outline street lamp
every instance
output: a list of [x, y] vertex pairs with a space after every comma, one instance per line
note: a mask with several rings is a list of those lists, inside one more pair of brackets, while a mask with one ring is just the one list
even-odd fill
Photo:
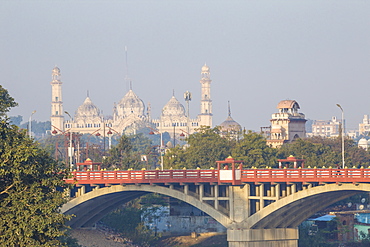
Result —
[[[72, 132], [70, 128], [70, 139], [69, 146], [69, 150], [68, 154], [69, 152], [70, 169], [72, 170], [73, 163], [72, 159], [73, 160], [72, 144]], [[70, 120], [71, 127], [72, 129], [72, 118], [70, 114], [66, 111], [64, 112], [69, 116]]]
[[32, 130], [31, 126], [32, 120], [32, 115], [37, 112], [36, 111], [35, 109], [31, 114], [29, 118], [29, 137], [32, 137]]
[[344, 113], [343, 109], [340, 104], [336, 104], [340, 109], [342, 113], [342, 135], [341, 133], [342, 137], [342, 167], [344, 170], [345, 164], [345, 158], [344, 147], [345, 149], [344, 144], [344, 135], [345, 131], [344, 122]]
[[187, 130], [188, 134], [190, 132], [189, 119], [190, 118], [189, 113], [189, 102], [191, 101], [192, 95], [189, 91], [186, 91], [184, 94], [184, 98], [187, 103]]
[[[154, 130], [155, 131], [160, 134], [160, 150], [161, 162], [160, 166], [161, 164], [161, 169], [163, 172], [163, 150], [164, 152], [163, 147], [163, 139], [162, 132], [160, 132], [156, 130]], [[149, 132], [150, 135], [154, 135], [154, 133], [152, 128], [152, 131]]]

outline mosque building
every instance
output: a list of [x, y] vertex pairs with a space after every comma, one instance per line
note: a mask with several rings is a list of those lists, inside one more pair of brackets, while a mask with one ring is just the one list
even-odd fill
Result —
[[[168, 132], [172, 136], [179, 136], [184, 133], [191, 134], [197, 129], [203, 126], [208, 126], [212, 127], [212, 108], [211, 89], [210, 68], [205, 64], [201, 70], [201, 89], [200, 112], [196, 118], [192, 119], [186, 111], [184, 106], [178, 101], [174, 94], [170, 99], [167, 104], [163, 107], [161, 115], [156, 119], [152, 119], [150, 115], [151, 110], [150, 105], [146, 108], [143, 100], [139, 98], [131, 88], [118, 103], [114, 103], [112, 116], [104, 116], [101, 110], [96, 106], [88, 94], [84, 101], [75, 112], [74, 117], [69, 114], [69, 119], [64, 119], [63, 103], [62, 98], [62, 85], [60, 69], [56, 66], [52, 71], [52, 79], [51, 83], [52, 89], [51, 116], [52, 132], [54, 133], [66, 131], [84, 134], [93, 134], [97, 133], [104, 135], [113, 133], [124, 134], [135, 134], [137, 130], [147, 127], [155, 129], [160, 133]], [[189, 95], [189, 91], [185, 100], [190, 100]]]
[[228, 116], [226, 120], [220, 124], [220, 126], [221, 136], [228, 137], [232, 139], [237, 139], [241, 138], [242, 134], [242, 129], [241, 125], [234, 120], [231, 116], [230, 102], [228, 102]]
[[278, 113], [272, 114], [271, 123], [270, 137], [267, 140], [267, 144], [274, 148], [282, 146], [284, 143], [291, 142], [298, 138], [302, 138], [306, 137], [305, 122], [306, 124], [305, 114], [297, 112], [300, 108], [299, 104], [294, 100], [282, 100], [277, 104]]

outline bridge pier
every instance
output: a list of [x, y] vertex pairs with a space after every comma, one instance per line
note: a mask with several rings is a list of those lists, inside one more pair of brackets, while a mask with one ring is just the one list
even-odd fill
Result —
[[285, 228], [263, 229], [246, 229], [234, 228], [227, 230], [227, 239], [229, 247], [298, 247], [298, 228]]

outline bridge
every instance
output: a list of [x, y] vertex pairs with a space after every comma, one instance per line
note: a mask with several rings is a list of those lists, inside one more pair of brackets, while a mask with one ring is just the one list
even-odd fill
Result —
[[[72, 171], [73, 177], [65, 180], [76, 185], [70, 192], [71, 200], [62, 207], [62, 213], [77, 215], [69, 223], [72, 228], [91, 227], [105, 215], [120, 205], [148, 193], [158, 193], [178, 199], [196, 207], [212, 217], [227, 228], [227, 239], [230, 247], [267, 247], [298, 247], [298, 225], [316, 212], [321, 210], [336, 202], [361, 192], [370, 191], [370, 169], [361, 168], [355, 169], [312, 168], [278, 169], [243, 169], [239, 161], [229, 158], [224, 161], [218, 161], [218, 169], [172, 170], [110, 171]], [[221, 168], [226, 164], [231, 164], [231, 169], [225, 170]]]

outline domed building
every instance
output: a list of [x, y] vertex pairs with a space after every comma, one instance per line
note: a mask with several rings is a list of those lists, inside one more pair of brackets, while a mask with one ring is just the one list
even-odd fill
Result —
[[103, 124], [104, 120], [100, 110], [93, 103], [89, 97], [87, 97], [81, 106], [80, 105], [75, 113], [74, 118], [74, 119], [71, 123], [69, 119], [66, 122], [66, 127], [71, 129], [72, 125], [76, 128], [80, 129], [82, 131], [78, 131], [83, 134], [88, 133], [89, 133], [97, 128], [100, 128]]
[[358, 147], [360, 147], [366, 150], [367, 151], [369, 147], [370, 143], [370, 139], [369, 141], [365, 138], [361, 138], [358, 142]]
[[131, 88], [118, 103], [114, 103], [112, 117], [104, 116], [97, 106], [94, 105], [90, 97], [87, 97], [83, 103], [76, 111], [73, 119], [64, 120], [64, 116], [62, 100], [62, 83], [60, 79], [60, 69], [56, 66], [52, 72], [52, 111], [51, 115], [52, 131], [65, 131], [65, 130], [87, 134], [98, 133], [102, 135], [110, 130], [114, 130], [115, 133], [130, 134], [135, 134], [137, 130], [147, 127], [155, 128], [162, 133], [167, 132], [176, 138], [185, 133], [191, 134], [202, 125], [212, 127], [212, 104], [210, 88], [211, 81], [210, 78], [210, 69], [207, 65], [203, 65], [201, 72], [201, 92], [200, 113], [195, 119], [191, 119], [186, 112], [185, 108], [176, 98], [174, 94], [163, 108], [162, 113], [158, 119], [151, 119], [150, 114], [150, 107], [146, 108], [143, 100], [139, 98]]
[[271, 127], [270, 136], [266, 143], [272, 147], [279, 147], [285, 143], [290, 142], [298, 138], [302, 138], [306, 137], [305, 122], [307, 121], [304, 114], [299, 112], [300, 107], [298, 103], [294, 100], [281, 100], [277, 106], [278, 112], [273, 114], [271, 120]]
[[228, 101], [228, 116], [226, 120], [219, 125], [220, 126], [221, 136], [229, 136], [230, 138], [237, 139], [241, 136], [242, 132], [242, 128], [240, 124], [235, 121], [231, 116], [230, 104]]

